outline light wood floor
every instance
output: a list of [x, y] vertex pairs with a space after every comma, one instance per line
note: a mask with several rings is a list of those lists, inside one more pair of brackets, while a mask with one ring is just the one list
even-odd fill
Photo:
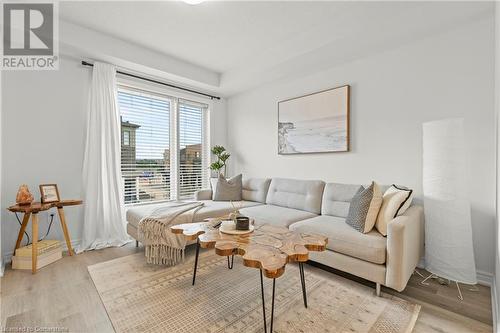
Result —
[[[67, 257], [41, 270], [34, 276], [28, 271], [13, 270], [8, 267], [1, 281], [0, 294], [1, 327], [59, 327], [71, 332], [113, 332], [112, 326], [87, 270], [87, 266], [97, 263], [132, 254], [143, 250], [130, 244], [121, 248], [112, 248], [88, 252], [72, 257]], [[489, 288], [482, 286], [478, 292], [464, 291], [465, 301], [460, 303], [456, 298], [455, 289], [449, 286], [442, 286], [433, 281], [429, 288], [419, 285], [421, 279], [414, 275], [404, 293], [397, 293], [399, 296], [423, 305], [414, 330], [415, 333], [451, 332], [449, 333], [473, 332], [477, 333], [492, 332], [491, 319], [491, 306]], [[306, 270], [314, 270], [326, 277], [333, 273], [308, 265]], [[193, 256], [194, 250], [190, 247], [186, 256]], [[384, 292], [393, 292], [385, 288]], [[451, 309], [456, 312], [447, 311]]]

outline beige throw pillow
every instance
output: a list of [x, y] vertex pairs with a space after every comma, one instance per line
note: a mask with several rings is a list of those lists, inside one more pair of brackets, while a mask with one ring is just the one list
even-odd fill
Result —
[[383, 200], [383, 196], [380, 188], [378, 184], [374, 182], [372, 182], [373, 191], [373, 195], [367, 215], [365, 225], [365, 233], [370, 232], [376, 224], [377, 217], [379, 213]]
[[389, 222], [393, 220], [397, 216], [403, 214], [410, 205], [413, 195], [413, 190], [393, 185], [388, 189], [387, 189], [383, 196], [383, 200], [381, 208], [377, 218], [376, 225], [377, 230], [383, 235], [387, 237], [387, 226]]
[[215, 189], [213, 193], [213, 201], [240, 201], [242, 198], [242, 175], [240, 174], [227, 180], [223, 175], [219, 175]]

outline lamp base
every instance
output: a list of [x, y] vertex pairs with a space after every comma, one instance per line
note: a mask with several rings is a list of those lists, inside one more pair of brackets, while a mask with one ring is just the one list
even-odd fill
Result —
[[[423, 285], [428, 286], [431, 284], [428, 282], [426, 282], [430, 279], [437, 279], [439, 284], [442, 285], [450, 285], [451, 283], [450, 279], [445, 279], [440, 277], [435, 274], [431, 273], [430, 275], [426, 277], [420, 282]], [[458, 293], [458, 297], [462, 302], [464, 299], [463, 294], [462, 294], [459, 282], [455, 281], [454, 281], [457, 288]], [[468, 289], [470, 291], [476, 292], [479, 290], [476, 286], [472, 285], [472, 288]], [[415, 271], [416, 273], [422, 277], [424, 277], [421, 273], [416, 270]]]

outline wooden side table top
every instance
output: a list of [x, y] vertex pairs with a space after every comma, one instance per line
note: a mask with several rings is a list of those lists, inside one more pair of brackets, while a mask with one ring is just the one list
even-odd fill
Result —
[[9, 207], [7, 209], [12, 212], [27, 213], [36, 213], [47, 210], [54, 207], [60, 208], [68, 206], [80, 205], [84, 202], [81, 200], [61, 200], [61, 201], [49, 203], [32, 202], [31, 204], [24, 205], [16, 204]]
[[248, 267], [258, 268], [262, 269], [266, 277], [271, 278], [276, 278], [281, 276], [284, 272], [286, 264], [291, 261], [304, 262], [308, 261], [308, 255], [309, 251], [325, 251], [328, 240], [327, 237], [319, 235], [301, 233], [292, 231], [287, 228], [268, 225], [256, 226], [254, 231], [250, 233], [242, 235], [231, 235], [220, 232], [218, 228], [212, 228], [213, 222], [201, 222], [177, 225], [170, 227], [173, 234], [183, 234], [187, 240], [197, 240], [202, 248], [215, 248], [215, 252], [219, 255], [226, 256], [237, 254], [242, 256], [244, 265]]

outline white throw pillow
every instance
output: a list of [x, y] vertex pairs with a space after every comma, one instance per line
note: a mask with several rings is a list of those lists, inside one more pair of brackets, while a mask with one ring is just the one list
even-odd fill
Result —
[[413, 196], [413, 190], [399, 186], [393, 185], [387, 189], [383, 196], [383, 201], [377, 219], [375, 226], [376, 228], [382, 235], [387, 236], [387, 226], [389, 222], [393, 220], [397, 216], [403, 214], [408, 208], [411, 204]]

